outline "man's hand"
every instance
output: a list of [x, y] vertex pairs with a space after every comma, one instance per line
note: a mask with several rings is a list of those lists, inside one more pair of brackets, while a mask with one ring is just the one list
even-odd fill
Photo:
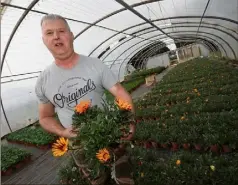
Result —
[[132, 140], [135, 134], [136, 128], [135, 124], [130, 124], [130, 129], [129, 134], [125, 134], [124, 137], [121, 138], [121, 140], [125, 140], [130, 141]]
[[63, 130], [62, 130], [60, 135], [63, 137], [68, 138], [73, 138], [77, 136], [78, 131], [73, 129], [72, 127], [68, 128], [67, 128]]

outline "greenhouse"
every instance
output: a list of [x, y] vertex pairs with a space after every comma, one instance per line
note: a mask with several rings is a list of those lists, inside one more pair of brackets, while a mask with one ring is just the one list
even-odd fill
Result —
[[[105, 185], [117, 184], [124, 185], [170, 185], [238, 184], [238, 30], [238, 0], [232, 0], [33, 0], [1, 0], [1, 164], [2, 184], [65, 184], [84, 185], [88, 184]], [[73, 116], [69, 117], [73, 127], [77, 128], [77, 135], [75, 141], [51, 131], [42, 124], [47, 116], [42, 119], [43, 105], [39, 92], [44, 91], [53, 96], [49, 89], [56, 87], [59, 80], [63, 80], [55, 92], [53, 103], [49, 99], [55, 113], [52, 117], [59, 124], [65, 119], [61, 109], [74, 110]], [[48, 67], [61, 65], [52, 48], [50, 48], [49, 31], [44, 32], [47, 26], [51, 28], [61, 21], [66, 20], [63, 24], [68, 29], [52, 32], [56, 50], [62, 51], [67, 45], [64, 39], [72, 36], [72, 44], [75, 52], [79, 54], [79, 64], [73, 64], [74, 72], [79, 68], [78, 75], [67, 79], [63, 79], [69, 70]], [[102, 95], [102, 102], [108, 107], [104, 111], [90, 106], [85, 98], [98, 99], [93, 90]], [[91, 170], [78, 163], [78, 146], [83, 146], [87, 163], [93, 166]], [[135, 126], [133, 137], [125, 141], [119, 140], [125, 132], [131, 133], [131, 125]], [[118, 156], [113, 147], [115, 143], [119, 146], [123, 145], [123, 156]], [[119, 170], [120, 164], [123, 164], [124, 156], [128, 156], [130, 162]], [[51, 74], [51, 79], [46, 86], [38, 88], [36, 84], [43, 84]], [[84, 68], [80, 69], [81, 59], [90, 63]], [[104, 182], [98, 182], [104, 174], [110, 174]], [[110, 85], [119, 81], [117, 91]], [[122, 101], [121, 97], [130, 97], [131, 102]], [[75, 94], [68, 90], [73, 89], [76, 83], [78, 84]], [[66, 73], [54, 74], [53, 69]], [[125, 175], [130, 168], [130, 178]], [[67, 86], [67, 95], [62, 94]]]

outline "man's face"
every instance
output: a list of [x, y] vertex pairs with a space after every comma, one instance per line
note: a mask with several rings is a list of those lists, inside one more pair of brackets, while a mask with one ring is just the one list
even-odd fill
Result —
[[72, 33], [64, 22], [65, 21], [58, 19], [60, 20], [45, 20], [42, 25], [42, 35], [43, 41], [54, 57], [54, 58], [62, 60], [67, 59], [73, 52], [73, 35]]

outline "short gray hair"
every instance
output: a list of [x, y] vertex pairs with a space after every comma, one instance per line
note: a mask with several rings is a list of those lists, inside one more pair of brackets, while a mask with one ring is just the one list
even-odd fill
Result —
[[47, 20], [60, 20], [64, 21], [64, 22], [69, 30], [70, 32], [71, 30], [68, 23], [65, 18], [59, 15], [55, 14], [48, 14], [44, 16], [41, 20], [41, 27], [43, 23], [43, 22]]

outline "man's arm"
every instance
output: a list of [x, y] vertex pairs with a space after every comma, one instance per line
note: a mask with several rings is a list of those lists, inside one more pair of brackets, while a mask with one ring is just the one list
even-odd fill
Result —
[[55, 134], [59, 136], [68, 138], [75, 137], [76, 137], [77, 134], [71, 129], [73, 128], [64, 128], [61, 124], [54, 116], [55, 113], [53, 104], [49, 103], [40, 103], [39, 106], [39, 122], [43, 129], [51, 133]]

